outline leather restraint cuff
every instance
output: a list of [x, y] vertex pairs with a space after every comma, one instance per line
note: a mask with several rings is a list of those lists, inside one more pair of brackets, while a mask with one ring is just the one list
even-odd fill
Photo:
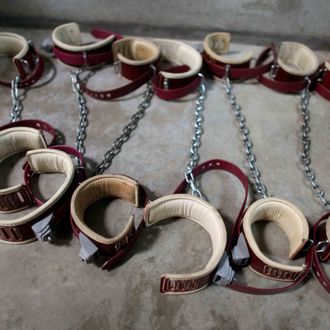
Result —
[[[194, 48], [184, 43], [177, 41], [166, 39], [155, 39], [154, 41], [160, 49], [161, 59], [158, 67], [158, 71], [153, 80], [153, 88], [157, 96], [166, 100], [171, 100], [183, 97], [195, 91], [200, 83], [201, 79], [199, 75], [202, 65], [202, 57]], [[162, 62], [174, 64], [175, 66], [168, 69], [162, 69]]]
[[324, 63], [324, 64], [320, 66], [318, 75], [317, 76], [316, 81], [317, 79], [315, 90], [318, 94], [327, 100], [330, 101], [330, 60], [329, 60]]
[[117, 41], [112, 44], [112, 49], [114, 60], [114, 71], [130, 81], [132, 81], [127, 84], [111, 90], [95, 91], [88, 87], [85, 82], [80, 82], [81, 88], [91, 97], [101, 100], [110, 100], [124, 96], [134, 91], [151, 79], [155, 73], [155, 66], [159, 58], [159, 48], [152, 42], [139, 38], [124, 38]]
[[[19, 79], [18, 86], [20, 88], [30, 86], [34, 84], [41, 78], [44, 71], [44, 60], [41, 55], [37, 53], [31, 42], [28, 41], [23, 37], [17, 34], [5, 32], [0, 32], [0, 55], [6, 55], [12, 57], [13, 63], [17, 71]], [[0, 84], [7, 87], [11, 87], [11, 81], [0, 80]]]
[[206, 266], [201, 270], [188, 274], [162, 274], [160, 284], [160, 292], [168, 294], [178, 294], [191, 293], [202, 289], [209, 284], [213, 277], [214, 272], [222, 257], [225, 249], [227, 237], [226, 233], [226, 229], [222, 218], [215, 208], [205, 201], [197, 197], [186, 194], [175, 194], [162, 197], [148, 204], [145, 209], [145, 215], [144, 217], [146, 226], [150, 226], [165, 219], [176, 217], [187, 218], [199, 224], [207, 231], [211, 238], [213, 251], [210, 259]]
[[[68, 204], [72, 191], [78, 183], [75, 180], [75, 167], [72, 158], [66, 153], [60, 150], [56, 150], [56, 147], [45, 149], [39, 149], [28, 151], [26, 155], [28, 164], [25, 168], [25, 177], [30, 178], [35, 173], [62, 173], [66, 176], [63, 182], [57, 191], [46, 201], [39, 207], [35, 208], [29, 213], [14, 219], [0, 219], [0, 240], [7, 243], [18, 244], [27, 243], [37, 239], [43, 241], [50, 240], [54, 234], [55, 228], [63, 219], [69, 209]], [[26, 181], [27, 187], [30, 183]]]
[[64, 64], [75, 67], [93, 67], [102, 64], [113, 62], [112, 45], [113, 42], [122, 38], [120, 34], [99, 29], [93, 29], [90, 34], [95, 38], [100, 39], [100, 40], [92, 43], [83, 41], [80, 31], [79, 25], [75, 23], [68, 23], [56, 27], [52, 33], [52, 39], [54, 44], [53, 51], [57, 58]]
[[128, 201], [138, 208], [143, 207], [148, 201], [146, 193], [143, 187], [135, 180], [129, 177], [122, 175], [99, 175], [90, 178], [84, 182], [77, 188], [72, 197], [71, 204], [71, 223], [74, 235], [79, 239], [81, 247], [79, 256], [84, 262], [89, 263], [95, 260], [96, 262], [100, 261], [102, 265], [101, 268], [106, 269], [110, 268], [119, 262], [133, 245], [140, 231], [144, 226], [143, 218], [137, 228], [135, 228], [134, 221], [134, 215], [131, 215], [127, 224], [124, 228], [121, 233], [114, 237], [108, 238], [97, 233], [87, 226], [84, 220], [85, 211], [90, 205], [99, 200], [106, 197], [118, 198]]
[[275, 56], [274, 48], [271, 46], [265, 48], [259, 56], [259, 62], [255, 66], [251, 67], [252, 57], [252, 52], [250, 51], [242, 53], [243, 52], [229, 52], [231, 36], [229, 33], [219, 32], [215, 32], [206, 36], [204, 40], [204, 47], [203, 58], [208, 68], [209, 68], [213, 75], [220, 78], [227, 77], [231, 79], [244, 79], [255, 78], [269, 71], [274, 60]]
[[[311, 49], [304, 45], [296, 42], [282, 42], [278, 50], [276, 58], [272, 65], [268, 77], [266, 74], [259, 77], [259, 82], [267, 87], [279, 92], [286, 93], [298, 93], [306, 87], [306, 77], [313, 81], [319, 65], [317, 57]], [[257, 61], [257, 65], [264, 60], [259, 57]]]

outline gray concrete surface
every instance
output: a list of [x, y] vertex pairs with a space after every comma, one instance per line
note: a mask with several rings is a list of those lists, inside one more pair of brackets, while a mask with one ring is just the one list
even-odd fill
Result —
[[207, 31], [212, 32], [216, 30], [235, 32], [239, 42], [248, 43], [264, 42], [273, 38], [301, 40], [322, 48], [330, 48], [329, 27], [330, 8], [328, 0], [293, 0], [289, 1], [283, 0], [210, 0], [202, 2], [198, 0], [186, 0], [182, 1], [170, 0], [143, 0], [139, 1], [131, 0], [122, 1], [92, 0], [87, 1], [73, 0], [69, 1], [61, 0], [50, 0], [46, 1], [38, 0], [22, 1], [2, 0], [0, 4], [0, 25], [5, 26], [9, 25], [52, 28], [52, 24], [59, 24], [60, 22], [75, 21], [93, 26], [98, 25], [111, 29], [115, 29], [125, 34], [134, 34], [155, 36], [178, 37], [199, 40]]
[[[36, 242], [22, 246], [0, 245], [0, 329], [264, 329], [329, 329], [329, 296], [313, 277], [305, 285], [287, 293], [271, 296], [258, 296], [243, 294], [212, 285], [197, 293], [183, 296], [167, 296], [159, 293], [159, 278], [163, 272], [186, 272], [200, 269], [207, 261], [211, 252], [211, 243], [206, 232], [190, 221], [182, 219], [155, 226], [144, 231], [123, 263], [111, 271], [102, 271], [93, 265], [85, 265], [78, 259], [79, 243], [67, 233], [51, 244]], [[299, 132], [300, 116], [297, 107], [299, 96], [278, 94], [252, 82], [235, 85], [235, 89], [246, 116], [262, 176], [271, 194], [289, 200], [298, 206], [312, 225], [323, 212], [305, 181], [299, 161]], [[187, 163], [193, 128], [193, 101], [191, 97], [184, 101], [166, 102], [154, 97], [151, 106], [107, 173], [123, 173], [138, 179], [149, 191], [152, 199], [171, 193], [182, 178]], [[238, 129], [219, 82], [207, 81], [207, 97], [204, 118], [204, 131], [200, 152], [202, 161], [212, 158], [222, 158], [233, 162], [247, 170]], [[56, 71], [54, 79], [44, 86], [28, 90], [23, 117], [44, 119], [57, 127], [64, 136], [67, 144], [73, 144], [78, 120], [77, 104], [71, 88], [69, 71], [54, 60]], [[99, 162], [104, 152], [120, 133], [141, 100], [142, 87], [129, 98], [112, 102], [101, 102], [88, 98], [90, 124], [86, 143], [88, 159]], [[316, 95], [311, 98], [311, 130], [313, 167], [330, 197], [329, 155], [330, 135], [329, 103]], [[202, 177], [201, 186], [208, 199], [222, 214], [228, 227], [232, 224], [243, 194], [238, 182], [228, 175], [212, 172]], [[88, 222], [101, 233], [111, 235], [118, 233], [124, 225], [133, 209], [123, 202], [102, 201], [87, 211]], [[258, 228], [259, 236], [269, 254], [285, 262], [288, 251], [288, 242], [279, 229], [269, 224]], [[21, 158], [16, 157], [2, 164], [1, 188], [22, 181]], [[63, 179], [58, 176], [42, 175], [36, 182], [36, 187], [44, 198], [50, 197]], [[115, 86], [124, 82], [109, 69], [96, 74], [89, 83], [94, 86]], [[0, 123], [8, 123], [10, 110], [10, 93], [8, 89], [0, 88]], [[252, 285], [275, 286], [280, 283], [263, 279], [247, 269], [237, 278]], [[51, 32], [47, 30], [5, 29], [32, 37], [37, 46]], [[10, 75], [4, 59], [0, 59], [0, 76]], [[317, 52], [322, 60], [327, 55], [323, 52]], [[250, 46], [255, 52], [261, 48]], [[196, 41], [195, 46], [200, 47], [201, 43]]]

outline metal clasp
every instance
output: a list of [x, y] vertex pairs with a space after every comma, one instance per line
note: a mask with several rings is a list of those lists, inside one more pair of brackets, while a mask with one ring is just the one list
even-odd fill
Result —
[[98, 247], [86, 236], [82, 233], [80, 231], [79, 235], [79, 239], [81, 247], [79, 254], [79, 256], [83, 262], [84, 262], [87, 264], [91, 263], [95, 258], [96, 254], [98, 251]]
[[316, 244], [316, 253], [320, 253], [324, 252], [327, 247], [328, 243], [329, 245], [329, 240], [323, 240], [325, 241], [321, 241]]
[[279, 67], [278, 63], [273, 63], [271, 66], [269, 74], [272, 79], [275, 79], [278, 71]]
[[50, 214], [50, 215], [36, 223], [31, 227], [34, 233], [38, 240], [43, 242], [52, 240], [54, 236], [54, 231], [51, 222], [53, 221], [54, 217], [53, 213]]

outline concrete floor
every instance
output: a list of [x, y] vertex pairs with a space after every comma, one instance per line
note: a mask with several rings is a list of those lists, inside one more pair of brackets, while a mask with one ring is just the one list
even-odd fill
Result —
[[[197, 270], [208, 261], [211, 251], [211, 243], [206, 232], [188, 220], [167, 222], [144, 230], [124, 262], [111, 271], [102, 271], [93, 265], [85, 265], [79, 259], [79, 242], [68, 234], [64, 234], [51, 244], [36, 242], [22, 246], [0, 245], [0, 301], [0, 329], [159, 329], [329, 329], [329, 296], [314, 278], [298, 289], [280, 295], [266, 296], [247, 295], [212, 285], [194, 295], [168, 296], [159, 293], [159, 278], [163, 272], [185, 272]], [[250, 128], [258, 165], [270, 194], [289, 200], [300, 208], [311, 224], [324, 213], [305, 181], [299, 161], [300, 116], [297, 107], [299, 96], [279, 94], [251, 82], [234, 86]], [[186, 101], [166, 102], [154, 97], [150, 107], [129, 140], [106, 173], [123, 173], [138, 179], [148, 190], [152, 199], [171, 193], [182, 179], [188, 156], [193, 129], [194, 102], [190, 96]], [[67, 144], [73, 145], [79, 116], [68, 69], [55, 62], [56, 74], [47, 85], [29, 90], [24, 105], [23, 118], [38, 118], [48, 121], [62, 132]], [[233, 162], [247, 171], [239, 132], [219, 81], [208, 81], [202, 144], [200, 151], [202, 161], [212, 158], [222, 158]], [[86, 155], [92, 165], [99, 161], [126, 124], [141, 100], [142, 87], [130, 97], [120, 101], [102, 102], [87, 98], [90, 111]], [[329, 156], [327, 152], [330, 145], [330, 123], [329, 102], [316, 95], [311, 98], [311, 129], [313, 166], [321, 183], [330, 196]], [[209, 201], [219, 209], [229, 228], [233, 222], [243, 193], [237, 181], [228, 175], [212, 172], [202, 177], [201, 186]], [[119, 232], [134, 209], [122, 201], [101, 201], [87, 212], [87, 221], [102, 234], [114, 235]], [[270, 254], [282, 260], [287, 256], [288, 242], [279, 229], [269, 224], [258, 227], [258, 234], [264, 235], [261, 240]], [[2, 164], [1, 186], [5, 187], [22, 181], [21, 158], [16, 157]], [[48, 198], [64, 179], [59, 176], [44, 175], [35, 183], [41, 195]], [[89, 82], [95, 87], [119, 85], [123, 81], [109, 69], [95, 75]], [[1, 123], [8, 123], [11, 105], [9, 89], [0, 88]], [[277, 282], [263, 279], [247, 269], [237, 278], [252, 285], [277, 286]], [[32, 38], [37, 46], [51, 31], [10, 29], [16, 32]], [[5, 61], [0, 59], [0, 73], [2, 77], [6, 74]], [[327, 54], [319, 50], [318, 54], [322, 60]], [[255, 52], [260, 48], [250, 46]], [[200, 48], [201, 42], [193, 44]]]

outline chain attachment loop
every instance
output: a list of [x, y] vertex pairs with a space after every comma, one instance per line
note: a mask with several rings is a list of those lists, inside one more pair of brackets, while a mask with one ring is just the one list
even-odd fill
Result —
[[311, 185], [312, 190], [316, 198], [318, 198], [325, 210], [330, 211], [330, 202], [325, 198], [325, 194], [324, 190], [321, 185], [317, 181], [315, 173], [311, 167], [311, 159], [310, 155], [311, 145], [311, 140], [309, 135], [310, 129], [309, 124], [310, 118], [309, 107], [310, 95], [309, 88], [311, 81], [307, 76], [305, 79], [306, 83], [305, 87], [301, 93], [301, 102], [300, 106], [302, 114], [301, 137], [302, 149], [301, 160], [304, 170], [306, 179]]
[[19, 91], [18, 85], [20, 81], [20, 77], [16, 76], [11, 82], [11, 88], [12, 106], [13, 104], [11, 115], [10, 113], [11, 118], [11, 122], [15, 122], [21, 119], [22, 112], [24, 108], [23, 105], [22, 101], [24, 97], [24, 93], [20, 94]]
[[204, 82], [204, 76], [200, 73], [201, 81], [198, 88], [198, 96], [195, 105], [194, 130], [194, 134], [192, 139], [192, 143], [190, 149], [189, 158], [189, 162], [184, 173], [186, 182], [190, 185], [192, 194], [197, 197], [204, 198], [200, 190], [197, 186], [192, 172], [194, 168], [197, 164], [200, 158], [199, 154], [199, 150], [201, 143], [201, 138], [203, 131], [202, 126], [203, 122], [203, 118], [204, 104], [206, 97], [206, 88]]
[[255, 190], [258, 195], [262, 198], [266, 198], [268, 195], [266, 186], [262, 183], [261, 178], [261, 174], [259, 170], [256, 166], [256, 158], [253, 152], [253, 144], [249, 136], [250, 132], [246, 124], [246, 119], [241, 110], [241, 106], [238, 104], [236, 96], [233, 91], [233, 87], [229, 78], [229, 71], [230, 67], [228, 64], [226, 67], [226, 74], [222, 80], [222, 86], [224, 89], [228, 100], [235, 115], [236, 121], [238, 122], [240, 131], [242, 138], [243, 143], [245, 150], [246, 160], [248, 161], [250, 176], [253, 180]]

